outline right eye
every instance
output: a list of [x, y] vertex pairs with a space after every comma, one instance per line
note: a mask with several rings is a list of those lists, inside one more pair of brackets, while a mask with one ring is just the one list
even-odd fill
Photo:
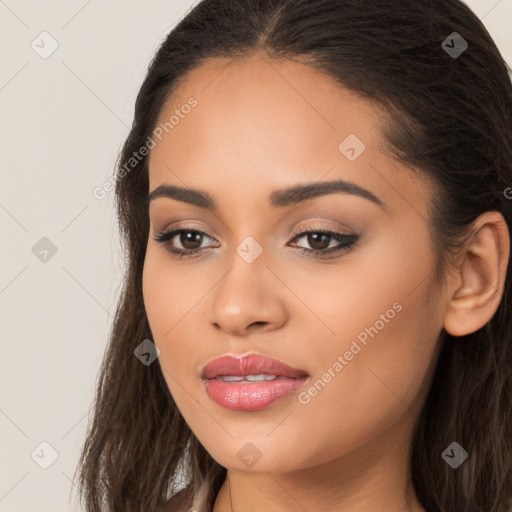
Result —
[[[194, 229], [180, 228], [168, 231], [164, 231], [158, 234], [154, 239], [156, 242], [163, 244], [166, 249], [173, 255], [179, 258], [187, 258], [194, 257], [199, 253], [204, 251], [205, 247], [200, 247], [204, 237], [214, 240], [204, 232]], [[175, 248], [171, 241], [176, 238], [184, 249]]]

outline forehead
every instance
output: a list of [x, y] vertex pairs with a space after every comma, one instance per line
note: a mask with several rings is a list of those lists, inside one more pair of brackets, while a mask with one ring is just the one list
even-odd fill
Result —
[[228, 141], [240, 143], [250, 134], [249, 143], [288, 142], [287, 148], [302, 134], [302, 145], [315, 136], [319, 139], [334, 136], [335, 140], [349, 133], [357, 133], [362, 137], [374, 139], [378, 132], [372, 130], [384, 114], [383, 110], [337, 83], [329, 76], [305, 64], [284, 59], [272, 59], [258, 54], [249, 58], [237, 60], [217, 59], [210, 60], [188, 73], [162, 109], [158, 123], [162, 125], [193, 96], [198, 102], [188, 120], [173, 128], [169, 138], [177, 144], [181, 134], [188, 137], [192, 134], [204, 141], [203, 145], [226, 134], [239, 136]]
[[[166, 128], [150, 153], [150, 191], [163, 182], [211, 190], [212, 195], [222, 195], [228, 188], [237, 192], [262, 190], [267, 197], [268, 191], [308, 181], [339, 178], [361, 184], [388, 202], [395, 200], [401, 186], [405, 186], [404, 193], [409, 194], [420, 185], [411, 173], [399, 173], [400, 182], [390, 188], [390, 180], [397, 179], [398, 163], [384, 155], [385, 142], [379, 130], [385, 111], [338, 84], [334, 79], [307, 65], [282, 59], [276, 60], [257, 55], [245, 60], [213, 59], [190, 72], [164, 106], [157, 124]], [[352, 161], [344, 152], [347, 139], [360, 155]], [[197, 102], [193, 109], [186, 107], [192, 98]], [[174, 123], [168, 123], [173, 115]]]

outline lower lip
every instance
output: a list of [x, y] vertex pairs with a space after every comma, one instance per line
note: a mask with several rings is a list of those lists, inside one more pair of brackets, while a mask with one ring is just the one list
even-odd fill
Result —
[[211, 399], [220, 405], [228, 409], [239, 411], [255, 411], [266, 407], [295, 391], [305, 383], [308, 377], [294, 378], [283, 378], [267, 381], [250, 382], [246, 381], [238, 382], [226, 382], [216, 378], [206, 380], [205, 384], [206, 390]]

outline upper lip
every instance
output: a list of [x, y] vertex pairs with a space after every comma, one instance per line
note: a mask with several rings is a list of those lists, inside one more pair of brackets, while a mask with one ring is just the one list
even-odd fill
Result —
[[229, 355], [222, 356], [211, 361], [203, 368], [202, 376], [207, 379], [212, 379], [219, 376], [236, 375], [240, 376], [266, 374], [294, 378], [304, 377], [308, 376], [306, 371], [292, 367], [276, 359], [253, 354], [239, 358]]

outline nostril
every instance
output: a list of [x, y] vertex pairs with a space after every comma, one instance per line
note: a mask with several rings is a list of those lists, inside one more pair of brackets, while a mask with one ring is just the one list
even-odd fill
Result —
[[253, 325], [264, 325], [268, 322], [260, 321], [256, 321], [258, 322], [254, 322], [248, 327], [251, 327]]

